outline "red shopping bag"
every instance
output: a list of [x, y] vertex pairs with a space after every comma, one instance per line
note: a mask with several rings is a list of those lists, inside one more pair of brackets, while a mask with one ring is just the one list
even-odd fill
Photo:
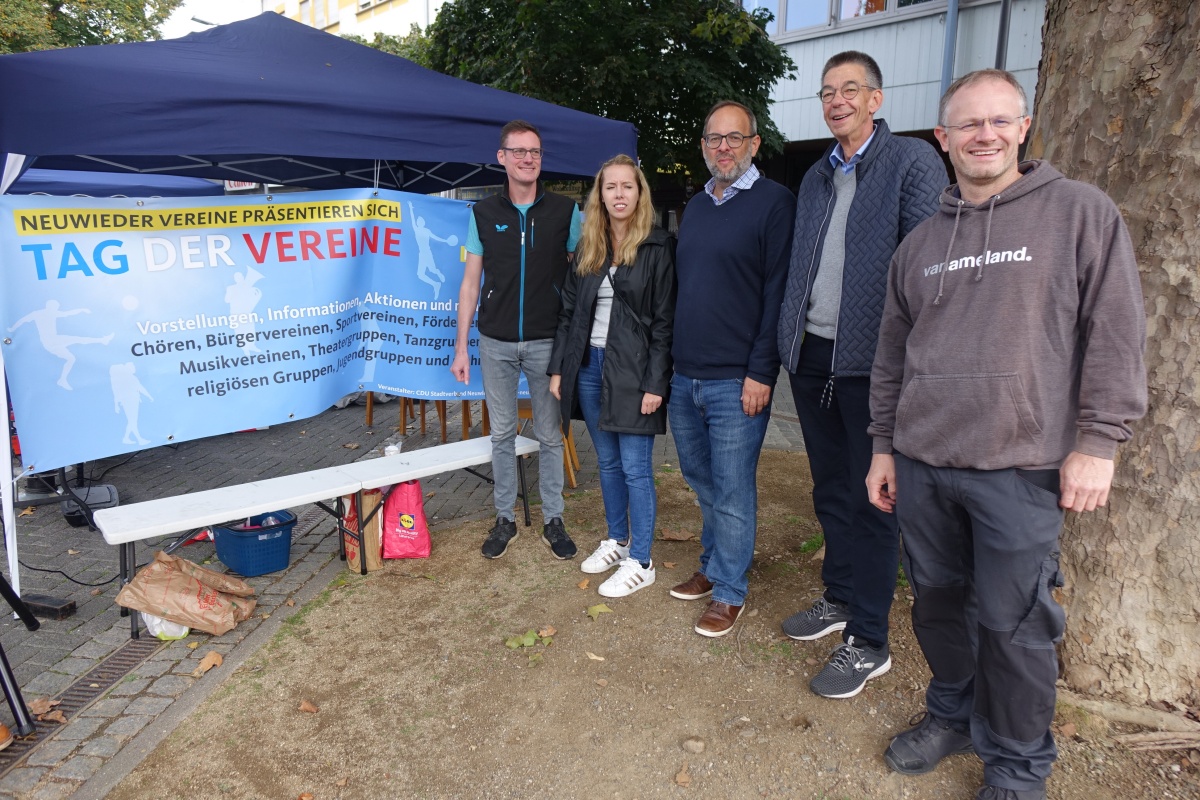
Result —
[[395, 486], [385, 501], [383, 515], [383, 559], [416, 558], [427, 558], [431, 551], [431, 541], [423, 505], [423, 495], [419, 481], [413, 480]]

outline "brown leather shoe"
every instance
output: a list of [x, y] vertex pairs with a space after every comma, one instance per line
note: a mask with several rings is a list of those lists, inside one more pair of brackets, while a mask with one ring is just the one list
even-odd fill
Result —
[[698, 634], [709, 637], [719, 637], [728, 634], [744, 609], [744, 605], [736, 606], [716, 601], [711, 601], [695, 626], [695, 630]]
[[670, 591], [670, 596], [683, 600], [695, 600], [711, 595], [713, 584], [703, 573], [697, 571], [687, 580], [673, 587]]
[[6, 748], [14, 741], [14, 736], [8, 727], [0, 722], [0, 751]]

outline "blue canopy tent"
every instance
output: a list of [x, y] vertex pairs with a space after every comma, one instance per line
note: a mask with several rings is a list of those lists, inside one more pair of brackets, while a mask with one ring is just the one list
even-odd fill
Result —
[[27, 169], [5, 192], [16, 195], [43, 194], [55, 196], [122, 197], [176, 197], [221, 196], [225, 193], [223, 185], [206, 179], [164, 175], [145, 175], [129, 173], [101, 173], [66, 170]]
[[[272, 13], [171, 40], [0, 55], [0, 193], [33, 163], [41, 169], [182, 176], [278, 184], [313, 189], [377, 187], [422, 193], [503, 182], [503, 171], [494, 165], [500, 127], [511, 119], [526, 119], [541, 128], [545, 153], [543, 175], [549, 180], [593, 175], [603, 161], [620, 152], [636, 156], [636, 129], [629, 123], [606, 119], [434, 73], [406, 60], [322, 32]], [[11, 577], [19, 592], [11, 482], [0, 484]], [[0, 395], [5, 391], [0, 353]]]
[[[527, 119], [542, 129], [545, 150], [544, 173], [550, 179], [593, 175], [601, 162], [618, 153], [636, 154], [636, 131], [630, 123], [610, 120], [442, 75], [408, 61], [269, 13], [172, 40], [75, 48], [0, 56], [0, 152], [34, 158], [38, 168], [178, 175], [280, 184], [321, 189], [373, 186], [427, 193], [458, 186], [496, 184], [503, 180], [494, 164], [499, 127], [513, 118]], [[10, 183], [18, 172], [10, 155], [4, 175]]]

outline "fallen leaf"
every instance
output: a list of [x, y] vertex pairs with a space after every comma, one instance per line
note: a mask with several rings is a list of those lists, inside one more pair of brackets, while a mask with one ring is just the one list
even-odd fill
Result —
[[664, 561], [666, 562], [662, 562], [661, 566], [666, 569], [672, 569], [677, 566], [676, 562]]
[[200, 643], [199, 641], [194, 641], [187, 644], [186, 647], [193, 650], [199, 647]]
[[542, 653], [538, 652], [536, 653], [532, 653], [529, 657], [529, 662], [530, 666], [535, 666], [541, 663], [543, 659]]
[[261, 616], [261, 618], [265, 620], [270, 618], [271, 614], [269, 613], [263, 613], [259, 615]]
[[577, 584], [578, 588], [585, 590], [589, 587], [590, 583], [590, 579], [585, 578]]
[[685, 761], [680, 771], [675, 776], [675, 783], [683, 788], [687, 788], [690, 786], [692, 779], [688, 772], [688, 763]]
[[599, 604], [588, 607], [586, 613], [593, 621], [597, 620], [599, 615], [603, 613], [614, 613], [606, 604]]
[[336, 787], [343, 788], [348, 784], [348, 777], [344, 777], [335, 783]]
[[598, 679], [594, 682], [600, 687], [603, 688], [608, 685], [608, 681], [604, 679]]
[[35, 715], [39, 715], [47, 713], [62, 701], [52, 700], [46, 697], [39, 697], [29, 702], [27, 706], [30, 712]]
[[35, 512], [35, 507], [26, 507], [19, 512], [18, 517], [32, 516]]
[[357, 443], [348, 443], [343, 445], [343, 449], [354, 450], [359, 449], [360, 445]]
[[1060, 726], [1059, 730], [1062, 735], [1067, 738], [1073, 738], [1077, 732], [1077, 726], [1072, 722], [1068, 722]]
[[808, 656], [805, 660], [806, 665], [813, 666], [819, 663], [816, 659]]
[[543, 638], [548, 637], [554, 636], [557, 632], [553, 626], [547, 625], [538, 631], [538, 636]]
[[303, 700], [300, 704], [298, 710], [302, 712], [315, 714], [319, 712], [319, 708], [308, 700]]
[[295, 600], [291, 599], [289, 599], [284, 603], [289, 607], [294, 607], [295, 605]]
[[193, 677], [198, 678], [202, 676], [214, 667], [220, 666], [223, 662], [223, 658], [220, 653], [213, 651], [209, 651], [202, 659], [192, 674]]
[[73, 549], [68, 549], [67, 552], [68, 555], [75, 555], [80, 553], [80, 551]]
[[437, 491], [431, 491], [425, 494], [426, 498], [431, 498], [436, 495]]
[[661, 538], [665, 540], [674, 541], [687, 541], [693, 539], [693, 534], [683, 529], [672, 529], [663, 527], [661, 530]]
[[62, 711], [56, 709], [37, 717], [38, 721], [52, 721], [61, 724], [66, 724], [67, 721]]
[[92, 589], [90, 593], [91, 596], [98, 596], [102, 594], [102, 590], [98, 588], [94, 589]]
[[589, 651], [585, 651], [586, 656], [591, 660], [600, 661], [604, 661], [605, 658], [597, 655]]
[[756, 617], [758, 614], [758, 609], [753, 609], [746, 614], [750, 618]]
[[88, 688], [100, 688], [100, 684], [96, 683], [90, 683]]
[[314, 795], [310, 793], [306, 792], [298, 796], [297, 800], [314, 800]]

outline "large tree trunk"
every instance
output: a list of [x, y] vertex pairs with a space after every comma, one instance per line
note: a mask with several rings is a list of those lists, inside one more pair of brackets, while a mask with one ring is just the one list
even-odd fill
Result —
[[1112, 695], [1131, 702], [1162, 700], [1193, 707], [1200, 705], [1200, 396], [1197, 379], [1200, 338], [1197, 260], [1200, 255], [1200, 115], [1197, 93], [1200, 82], [1200, 4], [1175, 0], [1048, 0], [1030, 156], [1046, 158], [1068, 176], [1103, 188], [1121, 208], [1137, 252], [1148, 317], [1149, 413], [1119, 452], [1114, 487], [1107, 510], [1070, 517], [1063, 535], [1068, 630], [1062, 651], [1067, 683], [1079, 692]]

